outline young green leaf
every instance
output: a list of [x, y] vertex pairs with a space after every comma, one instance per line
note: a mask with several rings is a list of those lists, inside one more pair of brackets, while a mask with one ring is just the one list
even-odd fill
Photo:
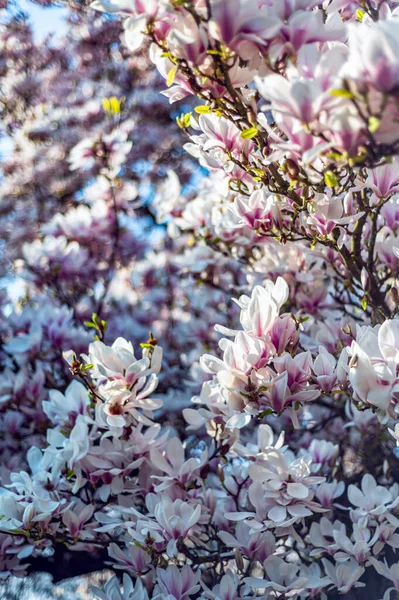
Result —
[[241, 137], [244, 139], [251, 139], [255, 137], [258, 133], [258, 129], [255, 127], [250, 127], [252, 128], [245, 129], [245, 130], [241, 132]]

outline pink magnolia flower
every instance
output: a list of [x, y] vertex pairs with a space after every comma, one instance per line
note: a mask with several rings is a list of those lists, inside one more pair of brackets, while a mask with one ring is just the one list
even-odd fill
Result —
[[336, 443], [335, 445], [331, 442], [325, 440], [321, 440], [313, 439], [307, 451], [308, 451], [312, 459], [312, 463], [322, 466], [330, 462], [335, 460], [338, 454], [339, 447]]
[[383, 228], [378, 234], [375, 247], [376, 247], [376, 252], [380, 258], [381, 264], [395, 271], [399, 266], [399, 236], [393, 235], [391, 231]]
[[[70, 469], [74, 469], [77, 464], [86, 456], [90, 448], [88, 421], [88, 418], [81, 414], [78, 414], [74, 425], [68, 437], [65, 437], [60, 431], [52, 430], [48, 431], [48, 440], [51, 446], [51, 451], [59, 455], [59, 459], [63, 459], [68, 465]], [[60, 456], [60, 450], [62, 453]]]
[[156, 375], [152, 374], [146, 381], [142, 376], [132, 388], [127, 389], [123, 388], [120, 381], [111, 381], [99, 388], [104, 399], [104, 403], [98, 400], [96, 406], [96, 410], [98, 422], [105, 426], [112, 428], [122, 428], [130, 424], [133, 419], [138, 422], [142, 422], [147, 425], [151, 425], [152, 421], [149, 418], [152, 412], [162, 407], [163, 401], [160, 399], [150, 398], [152, 392], [156, 389], [158, 382]]
[[322, 516], [319, 522], [313, 522], [311, 525], [310, 530], [306, 538], [307, 542], [314, 546], [314, 550], [311, 550], [310, 555], [315, 556], [325, 552], [332, 557], [336, 551], [337, 546], [336, 545], [335, 538], [336, 532], [346, 534], [345, 524], [337, 520], [333, 521], [325, 516]]
[[361, 89], [370, 84], [382, 92], [388, 92], [399, 85], [399, 66], [396, 59], [399, 49], [399, 22], [394, 19], [372, 23], [352, 24], [348, 26], [349, 34], [349, 53], [348, 60], [341, 75], [357, 82]]
[[111, 347], [107, 346], [101, 341], [95, 341], [89, 345], [89, 353], [86, 358], [88, 364], [94, 364], [91, 372], [93, 377], [97, 379], [104, 377], [111, 381], [115, 380], [123, 382], [126, 386], [131, 387], [137, 382], [139, 378], [145, 377], [149, 374], [159, 372], [161, 364], [162, 351], [160, 347], [154, 347], [154, 355], [150, 355], [144, 351], [142, 359], [136, 359], [132, 344], [123, 338], [117, 338], [113, 343]]
[[361, 483], [361, 489], [352, 483], [348, 488], [348, 497], [351, 504], [355, 507], [352, 511], [353, 515], [352, 519], [356, 522], [361, 519], [366, 521], [370, 518], [376, 518], [384, 515], [396, 507], [399, 503], [399, 498], [393, 496], [391, 492], [386, 488], [379, 485], [371, 474], [367, 474], [363, 476]]
[[269, 75], [264, 78], [257, 81], [257, 86], [259, 91], [264, 98], [270, 102], [272, 111], [278, 124], [283, 123], [286, 116], [291, 117], [297, 120], [302, 124], [310, 124], [319, 118], [321, 111], [329, 107], [333, 101], [329, 91], [329, 86], [318, 78], [308, 78], [300, 77], [299, 72], [296, 76], [292, 72], [290, 79], [278, 74]]
[[173, 55], [185, 60], [190, 64], [200, 68], [207, 56], [207, 51], [209, 43], [207, 35], [203, 25], [198, 26], [193, 17], [189, 13], [181, 14], [174, 17], [170, 31], [167, 37], [169, 46]]
[[275, 224], [279, 224], [282, 220], [281, 209], [285, 207], [283, 202], [280, 203], [275, 196], [271, 195], [264, 189], [254, 190], [250, 197], [237, 196], [231, 209], [239, 218], [241, 222], [253, 229], [258, 229], [267, 230], [272, 228]]
[[312, 369], [316, 376], [317, 382], [322, 390], [327, 393], [331, 392], [337, 384], [336, 366], [337, 362], [333, 355], [330, 354], [323, 346], [319, 346], [317, 356], [313, 362]]
[[149, 598], [146, 590], [142, 583], [140, 578], [137, 578], [134, 586], [130, 577], [125, 572], [123, 575], [123, 591], [121, 590], [119, 581], [116, 575], [112, 577], [105, 583], [104, 590], [101, 590], [94, 586], [89, 587], [99, 600], [149, 600]]
[[378, 409], [379, 418], [384, 422], [390, 413], [394, 414], [393, 410], [399, 398], [399, 381], [397, 375], [397, 370], [399, 347], [399, 320], [387, 320], [380, 326], [374, 328], [365, 327], [358, 330], [357, 335], [350, 348], [343, 351], [343, 357], [351, 357], [348, 368], [348, 378], [355, 394], [355, 398]]
[[250, 559], [255, 559], [263, 562], [265, 559], [274, 554], [276, 541], [271, 532], [254, 532], [251, 528], [251, 526], [243, 521], [237, 521], [235, 532], [235, 537], [231, 534], [225, 531], [220, 531], [219, 536], [226, 546], [232, 548], [238, 548], [243, 556]]
[[273, 411], [279, 414], [287, 408], [296, 428], [299, 426], [294, 406], [297, 403], [311, 402], [320, 396], [320, 391], [313, 385], [309, 383], [311, 376], [311, 358], [309, 353], [301, 353], [293, 357], [287, 353], [284, 354], [274, 359], [273, 364], [278, 374], [272, 378], [270, 389], [265, 391], [265, 405], [270, 407]]
[[395, 563], [389, 566], [385, 558], [383, 562], [374, 557], [370, 557], [370, 562], [374, 567], [378, 574], [390, 580], [395, 585], [388, 589], [384, 595], [384, 599], [390, 597], [390, 592], [394, 590], [399, 591], [399, 563]]
[[261, 7], [258, 0], [248, 0], [244, 3], [240, 0], [215, 0], [212, 4], [212, 19], [210, 25], [210, 31], [211, 35], [239, 54], [244, 60], [250, 60], [257, 52], [258, 48], [264, 47], [279, 31], [281, 27], [281, 21], [265, 6]]
[[346, 594], [354, 587], [363, 587], [366, 585], [359, 581], [365, 570], [364, 566], [360, 566], [353, 558], [342, 564], [334, 565], [329, 561], [325, 559], [321, 559], [327, 575], [341, 594]]
[[343, 481], [338, 482], [334, 481], [330, 483], [322, 483], [318, 488], [316, 492], [316, 496], [320, 502], [323, 508], [327, 508], [329, 509], [333, 507], [333, 503], [335, 499], [341, 497], [345, 490], [345, 485]]
[[326, 125], [328, 129], [327, 136], [331, 141], [330, 145], [347, 153], [351, 156], [355, 156], [360, 145], [365, 142], [365, 138], [364, 123], [355, 108], [351, 105], [343, 103], [339, 109], [330, 112]]
[[389, 229], [394, 230], [397, 228], [397, 224], [399, 221], [399, 198], [398, 194], [394, 194], [384, 205], [381, 210], [381, 214], [384, 219], [386, 225]]
[[200, 458], [190, 458], [185, 461], [185, 455], [184, 448], [180, 440], [176, 436], [167, 443], [164, 453], [156, 448], [151, 449], [150, 454], [150, 458], [152, 465], [165, 475], [153, 475], [157, 482], [154, 489], [159, 493], [174, 486], [183, 487], [189, 483], [195, 482], [200, 475], [200, 471], [207, 461], [208, 453], [206, 449], [201, 453]]
[[157, 571], [158, 584], [154, 592], [153, 600], [163, 600], [163, 598], [167, 598], [170, 600], [188, 600], [189, 597], [197, 593], [200, 588], [199, 582], [200, 578], [200, 572], [195, 573], [190, 566], [186, 565], [181, 569], [179, 569], [174, 565], [170, 565], [165, 570], [158, 568]]
[[195, 157], [199, 158], [200, 164], [205, 167], [212, 170], [216, 170], [223, 169], [228, 177], [243, 179], [248, 179], [249, 176], [239, 167], [229, 160], [229, 154], [238, 159], [249, 156], [254, 149], [253, 141], [242, 138], [240, 129], [232, 122], [222, 117], [212, 114], [210, 115], [200, 115], [198, 123], [198, 129], [203, 133], [196, 136], [192, 136], [192, 142], [184, 145], [185, 149]]
[[54, 424], [59, 425], [64, 425], [69, 423], [73, 424], [79, 414], [83, 415], [87, 414], [87, 410], [90, 405], [90, 400], [87, 389], [79, 381], [73, 380], [66, 389], [65, 395], [57, 390], [50, 390], [49, 395], [50, 401], [43, 401], [43, 409], [45, 413]]
[[[111, 543], [108, 547], [108, 554], [115, 562], [112, 567], [116, 569], [122, 569], [134, 575], [145, 571], [151, 562], [151, 556], [142, 549], [132, 544], [127, 545], [126, 551], [122, 551], [120, 547], [115, 543]], [[141, 592], [140, 587], [137, 589]]]
[[124, 23], [125, 33], [125, 40], [129, 48], [133, 51], [138, 49], [142, 44], [144, 40], [144, 32], [148, 22], [156, 17], [159, 8], [162, 3], [158, 0], [96, 0], [90, 4], [93, 9], [109, 13], [114, 13], [128, 16]]
[[244, 446], [241, 441], [237, 441], [234, 445], [234, 451], [239, 455], [246, 458], [252, 457], [255, 458], [260, 454], [265, 454], [274, 449], [283, 449], [285, 432], [282, 431], [274, 443], [274, 434], [270, 425], [262, 424], [257, 427], [257, 438], [256, 443], [249, 442]]
[[[249, 495], [252, 505], [256, 508], [257, 520], [272, 526], [287, 526], [310, 514], [314, 511], [323, 512], [322, 508], [314, 500], [314, 492], [311, 486], [323, 483], [325, 478], [312, 476], [310, 472], [310, 458], [301, 458], [295, 459], [279, 450], [275, 450], [266, 454], [264, 458], [249, 468], [249, 474], [253, 482], [249, 489]], [[237, 517], [235, 512], [232, 516]]]
[[76, 502], [71, 504], [69, 508], [63, 513], [62, 519], [72, 537], [78, 537], [83, 539], [91, 534], [87, 531], [84, 531], [85, 526], [91, 519], [95, 510], [95, 505], [86, 505], [80, 506], [80, 510], [78, 513], [78, 503]]
[[[390, 521], [384, 521], [380, 524], [377, 525], [373, 541], [375, 542], [373, 549], [373, 553], [375, 556], [380, 553], [383, 548], [387, 544], [396, 550], [399, 546], [399, 534], [395, 532], [397, 531], [396, 522], [397, 524], [396, 517], [392, 518], [391, 514], [386, 516]], [[389, 522], [392, 521], [392, 524]]]
[[226, 574], [221, 579], [220, 583], [213, 587], [212, 591], [206, 591], [202, 594], [201, 598], [205, 599], [214, 600], [237, 600], [242, 597], [239, 591], [240, 581], [239, 577], [232, 572], [233, 571], [228, 570]]
[[386, 198], [399, 190], [399, 159], [395, 159], [390, 163], [385, 164], [372, 169], [367, 169], [367, 177], [364, 182], [358, 179], [356, 180], [356, 184], [361, 188], [366, 188], [372, 190], [378, 199]]
[[296, 52], [305, 45], [314, 42], [319, 42], [332, 41], [341, 38], [345, 28], [332, 27], [327, 24], [325, 24], [322, 11], [298, 10], [291, 15], [281, 29], [281, 35], [285, 42], [284, 46], [286, 50]]
[[300, 566], [294, 563], [289, 563], [277, 556], [270, 556], [263, 563], [267, 579], [259, 579], [254, 577], [246, 578], [245, 582], [255, 589], [269, 589], [273, 590], [284, 597], [294, 597], [300, 594], [304, 589], [307, 583], [307, 577], [301, 577], [298, 573]]
[[272, 326], [269, 330], [270, 339], [278, 355], [281, 355], [285, 352], [293, 352], [296, 348], [299, 341], [299, 329], [292, 314], [282, 314], [274, 322]]
[[364, 564], [371, 554], [371, 549], [375, 541], [375, 536], [371, 536], [371, 531], [366, 527], [354, 524], [351, 539], [342, 531], [334, 531], [334, 537], [338, 551], [334, 555], [334, 560], [338, 562], [345, 562], [349, 559], [353, 558], [357, 563]]
[[265, 339], [278, 316], [281, 308], [288, 299], [289, 291], [288, 285], [282, 277], [278, 277], [275, 284], [270, 281], [266, 282], [265, 287], [259, 286], [255, 286], [250, 297], [243, 295], [235, 302], [241, 307], [240, 321], [244, 330], [253, 336]]
[[201, 517], [201, 505], [197, 504], [194, 509], [193, 505], [178, 499], [172, 501], [169, 497], [163, 496], [160, 502], [157, 503], [154, 509], [154, 513], [155, 521], [148, 520], [144, 520], [138, 523], [137, 528], [140, 534], [144, 536], [149, 533], [154, 538], [156, 542], [166, 542], [166, 551], [168, 556], [172, 557], [176, 555], [178, 551], [177, 542], [193, 537], [195, 526]]
[[354, 225], [360, 219], [364, 212], [359, 212], [355, 215], [351, 215], [345, 216], [345, 209], [341, 198], [333, 198], [326, 195], [316, 194], [313, 205], [313, 212], [306, 219], [307, 224], [311, 229], [315, 229], [321, 236], [329, 236], [336, 227], [341, 231], [341, 235], [346, 233], [343, 226]]

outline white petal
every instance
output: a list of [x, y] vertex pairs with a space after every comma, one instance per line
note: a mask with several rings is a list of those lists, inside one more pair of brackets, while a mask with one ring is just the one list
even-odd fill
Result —
[[276, 522], [281, 522], [285, 520], [286, 519], [287, 513], [286, 508], [282, 506], [274, 506], [268, 513], [268, 517], [272, 520]]
[[240, 413], [233, 416], [227, 421], [226, 426], [227, 428], [232, 429], [240, 429], [244, 427], [250, 422], [252, 417], [249, 415], [244, 413]]
[[294, 498], [299, 499], [303, 499], [307, 498], [309, 494], [309, 490], [308, 487], [303, 484], [299, 483], [288, 483], [287, 487], [287, 491], [288, 495]]

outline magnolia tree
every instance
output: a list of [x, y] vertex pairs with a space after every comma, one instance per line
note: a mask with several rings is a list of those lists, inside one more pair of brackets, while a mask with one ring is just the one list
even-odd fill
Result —
[[[9, 132], [17, 131], [19, 144], [1, 185], [9, 185], [10, 256], [28, 291], [3, 328], [3, 486], [0, 491], [1, 571], [22, 576], [36, 559], [49, 560], [61, 548], [102, 557], [119, 573], [92, 594], [103, 600], [225, 600], [326, 598], [349, 594], [377, 577], [379, 590], [368, 597], [390, 599], [399, 593], [399, 462], [399, 316], [399, 10], [394, 2], [285, 0], [96, 0], [91, 8], [124, 17], [121, 45], [112, 37], [107, 56], [98, 50], [108, 43], [95, 27], [121, 29], [118, 19], [74, 8], [86, 25], [70, 47], [60, 46], [41, 67], [31, 52], [35, 75], [53, 95], [43, 110], [41, 93], [22, 107], [22, 118], [14, 115], [18, 103], [5, 102]], [[165, 81], [163, 95], [181, 105], [175, 110], [186, 152], [161, 181], [148, 175], [151, 158], [180, 140], [172, 124], [155, 120], [150, 102], [166, 106], [149, 88], [157, 79], [146, 63], [146, 52]], [[168, 227], [138, 244], [132, 232], [145, 215]], [[117, 86], [131, 85], [135, 61], [140, 61], [142, 94], [135, 103]], [[136, 186], [152, 184], [152, 199], [137, 191], [138, 208], [127, 208], [133, 171]], [[2, 41], [15, 69], [21, 50], [8, 26]], [[8, 72], [9, 89], [23, 98], [33, 89]], [[10, 214], [14, 196], [27, 208], [22, 216]], [[152, 137], [137, 135], [146, 112]], [[50, 80], [52, 59], [67, 65]], [[73, 182], [70, 192], [57, 193], [57, 183]], [[61, 174], [52, 155], [63, 147]], [[43, 200], [32, 176], [46, 185]], [[37, 163], [51, 171], [43, 179]]]

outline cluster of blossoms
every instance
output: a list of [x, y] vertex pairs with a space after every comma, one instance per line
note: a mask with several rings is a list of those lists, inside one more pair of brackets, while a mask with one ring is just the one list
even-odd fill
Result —
[[[125, 17], [121, 43], [119, 21], [73, 6], [67, 58], [63, 47], [35, 43], [23, 18], [10, 16], [1, 33], [6, 100], [2, 108], [6, 132], [15, 145], [3, 168], [1, 225], [7, 237], [2, 272], [11, 260], [26, 297], [18, 303], [5, 296], [1, 323], [0, 446], [3, 452], [0, 495], [0, 572], [23, 575], [36, 560], [51, 559], [60, 547], [100, 557], [118, 573], [93, 594], [102, 600], [252, 600], [327, 598], [379, 582], [373, 600], [399, 593], [399, 462], [399, 235], [399, 13], [396, 2], [365, 0], [111, 0], [95, 0], [91, 8]], [[162, 92], [177, 107], [176, 128], [145, 51], [168, 88]], [[30, 54], [25, 75], [19, 68], [24, 55]]]
[[[364, 449], [364, 424], [378, 423], [376, 416], [346, 407], [352, 421], [337, 413], [333, 427], [318, 427], [339, 389], [345, 387], [334, 357], [321, 347], [314, 358], [311, 351], [301, 351], [300, 318], [280, 310], [288, 301], [288, 286], [281, 277], [274, 285], [256, 286], [250, 297], [240, 297], [242, 331], [235, 334], [234, 342], [222, 340], [223, 360], [204, 356], [205, 369], [218, 372], [214, 380], [204, 384], [199, 409], [183, 409], [188, 431], [207, 425], [208, 441], [185, 434], [174, 425], [156, 423], [164, 401], [156, 392], [163, 353], [154, 337], [142, 344], [140, 358], [127, 340], [118, 337], [111, 347], [98, 340], [89, 344], [87, 354], [69, 350], [62, 356], [75, 378], [63, 393], [55, 388], [41, 404], [51, 426], [47, 429], [45, 450], [33, 445], [27, 453], [28, 470], [12, 473], [0, 496], [4, 568], [17, 575], [36, 557], [52, 556], [56, 542], [65, 544], [75, 551], [100, 552], [106, 547], [113, 568], [124, 570], [124, 592], [126, 598], [246, 598], [265, 597], [316, 597], [336, 587], [341, 594], [364, 584], [361, 579], [367, 569], [390, 578], [396, 586], [395, 565], [389, 566], [383, 559], [399, 546], [398, 487], [388, 472], [389, 457], [377, 482], [374, 476], [352, 465], [341, 434], [349, 426], [351, 449]], [[119, 598], [119, 583], [114, 577], [97, 594], [100, 599]], [[325, 395], [325, 404], [317, 405], [320, 396]], [[354, 480], [345, 487], [345, 477]]]

